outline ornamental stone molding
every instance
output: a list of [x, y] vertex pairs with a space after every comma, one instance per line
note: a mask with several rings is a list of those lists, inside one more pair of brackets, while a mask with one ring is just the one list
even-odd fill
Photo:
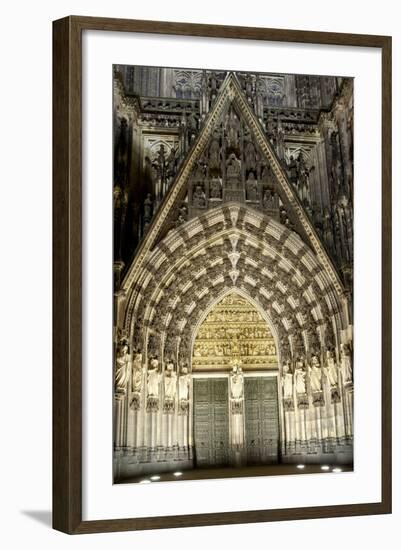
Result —
[[[312, 345], [323, 349], [337, 338], [343, 328], [341, 316], [341, 301], [326, 272], [319, 265], [315, 254], [303, 243], [298, 235], [257, 211], [243, 211], [246, 207], [236, 204], [230, 204], [206, 212], [200, 221], [196, 218], [169, 232], [165, 239], [154, 248], [144, 268], [138, 287], [128, 294], [125, 317], [125, 329], [141, 348], [159, 356], [172, 355], [181, 363], [191, 364], [193, 342], [203, 315], [225, 294], [235, 290], [241, 293], [261, 311], [276, 337], [280, 354], [285, 355], [284, 351], [289, 343], [293, 355], [301, 348], [305, 354], [310, 353]], [[237, 273], [235, 281], [230, 277], [234, 262]], [[205, 237], [204, 227], [210, 229], [209, 236]], [[183, 240], [182, 232], [191, 237]], [[234, 218], [226, 213], [235, 212]], [[228, 256], [234, 252], [236, 257]]]

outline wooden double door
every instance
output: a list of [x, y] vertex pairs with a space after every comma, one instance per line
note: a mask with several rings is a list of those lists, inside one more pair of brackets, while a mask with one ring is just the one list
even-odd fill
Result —
[[229, 417], [228, 412], [229, 408], [228, 391], [228, 382], [227, 378], [203, 378], [194, 380], [194, 427], [195, 461], [197, 467], [212, 467], [225, 466], [229, 464]]
[[[193, 409], [195, 460], [197, 467], [222, 467], [230, 464], [233, 450], [230, 446], [230, 416], [228, 382], [228, 378], [209, 378], [194, 378]], [[245, 377], [244, 384], [244, 407], [243, 411], [244, 445], [241, 452], [247, 465], [278, 463], [279, 423], [277, 392], [277, 379], [273, 377]]]

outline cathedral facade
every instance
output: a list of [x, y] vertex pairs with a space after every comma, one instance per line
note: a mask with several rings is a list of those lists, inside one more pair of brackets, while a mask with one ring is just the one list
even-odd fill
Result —
[[353, 461], [353, 80], [348, 78], [129, 66], [114, 66], [114, 186], [114, 481], [138, 480], [144, 475], [180, 470], [302, 463], [352, 465]]

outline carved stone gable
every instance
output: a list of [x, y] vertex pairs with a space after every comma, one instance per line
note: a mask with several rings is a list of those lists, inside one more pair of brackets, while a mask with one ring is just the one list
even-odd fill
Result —
[[286, 169], [278, 159], [253, 109], [249, 104], [236, 76], [230, 72], [219, 88], [211, 109], [206, 116], [202, 126], [185, 160], [180, 166], [151, 222], [133, 263], [127, 273], [122, 285], [129, 285], [136, 269], [140, 268], [149, 251], [173, 229], [179, 225], [225, 203], [233, 202], [245, 205], [262, 212], [298, 233], [304, 241], [315, 251], [323, 265], [329, 273], [338, 292], [342, 292], [342, 283], [288, 177]]

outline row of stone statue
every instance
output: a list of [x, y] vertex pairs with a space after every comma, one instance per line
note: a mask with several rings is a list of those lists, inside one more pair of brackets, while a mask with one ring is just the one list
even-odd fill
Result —
[[299, 357], [295, 363], [294, 372], [291, 372], [291, 368], [288, 360], [283, 366], [282, 381], [284, 398], [293, 398], [294, 391], [298, 395], [307, 393], [307, 378], [309, 381], [309, 385], [312, 393], [323, 391], [323, 378], [327, 380], [330, 389], [338, 388], [340, 381], [340, 376], [343, 386], [352, 382], [352, 365], [351, 354], [348, 346], [342, 344], [339, 364], [337, 364], [332, 350], [326, 352], [325, 364], [321, 367], [319, 359], [316, 355], [312, 355], [310, 365], [306, 365], [302, 357]]
[[[250, 172], [245, 183], [244, 196], [247, 201], [259, 202], [262, 200], [263, 207], [267, 209], [277, 209], [279, 206], [279, 198], [278, 193], [269, 188], [264, 188], [262, 184], [258, 183], [253, 172]], [[203, 183], [197, 183], [193, 184], [192, 201], [192, 205], [196, 208], [206, 208], [208, 199], [212, 201], [218, 200], [222, 200], [223, 196], [223, 186], [220, 178], [213, 178], [208, 184], [208, 192]], [[241, 190], [240, 179], [238, 175], [238, 179], [226, 180], [230, 185], [230, 190]]]
[[[127, 344], [123, 344], [118, 350], [116, 358], [116, 369], [115, 380], [116, 396], [120, 397], [130, 394], [140, 394], [146, 378], [146, 397], [154, 400], [160, 398], [161, 388], [161, 382], [163, 382], [163, 390], [164, 400], [174, 402], [177, 396], [180, 403], [189, 400], [189, 393], [191, 376], [188, 372], [187, 366], [182, 367], [178, 377], [173, 362], [169, 361], [166, 365], [164, 373], [161, 373], [157, 357], [150, 358], [148, 370], [143, 364], [142, 359], [142, 354], [137, 350], [132, 361], [129, 353]], [[237, 406], [244, 396], [244, 375], [241, 366], [234, 365], [229, 377], [230, 399]]]
[[189, 401], [190, 375], [186, 366], [181, 367], [179, 376], [177, 374], [172, 360], [167, 363], [163, 374], [161, 371], [157, 357], [152, 357], [147, 368], [143, 363], [142, 353], [137, 349], [132, 360], [127, 342], [123, 342], [118, 347], [116, 355], [115, 384], [115, 393], [117, 400], [127, 395], [131, 398], [130, 404], [132, 409], [139, 410], [142, 390], [146, 390], [147, 408], [149, 412], [159, 410], [159, 399], [163, 394], [164, 400], [164, 408], [166, 412], [175, 410], [175, 402], [177, 397], [181, 410], [187, 410]]
[[291, 154], [287, 167], [287, 172], [290, 180], [296, 190], [301, 201], [305, 206], [309, 206], [311, 202], [310, 193], [310, 174], [314, 167], [308, 167], [304, 154], [301, 150], [298, 156], [295, 158]]
[[[205, 358], [226, 357], [230, 357], [232, 354], [232, 342], [228, 341], [221, 341], [216, 340], [212, 341], [200, 341], [195, 343], [194, 352], [194, 357], [197, 358], [201, 357]], [[276, 348], [273, 342], [261, 338], [261, 342], [241, 342], [238, 344], [239, 348], [239, 354], [241, 357], [256, 356], [276, 356]]]
[[[171, 412], [175, 410], [175, 405], [177, 398], [181, 412], [187, 412], [189, 407], [191, 376], [188, 372], [187, 367], [183, 366], [177, 374], [173, 361], [168, 361], [162, 374], [157, 357], [152, 357], [149, 362], [148, 369], [143, 363], [141, 351], [136, 351], [132, 360], [127, 343], [123, 342], [118, 348], [116, 356], [115, 385], [115, 398], [120, 399], [127, 395], [131, 398], [130, 407], [137, 411], [140, 406], [142, 393], [146, 396], [146, 410], [150, 412], [159, 410], [159, 400], [163, 395], [164, 403], [163, 408], [165, 412]], [[298, 357], [292, 370], [289, 361], [284, 362], [282, 373], [283, 400], [291, 400], [295, 396], [305, 396], [310, 388], [312, 395], [320, 394], [323, 390], [324, 379], [333, 395], [339, 396], [338, 390], [341, 381], [344, 386], [352, 383], [352, 361], [349, 347], [342, 344], [339, 364], [336, 362], [333, 351], [327, 350], [324, 364], [321, 367], [318, 355], [312, 355], [310, 364], [305, 364], [304, 358]], [[244, 377], [241, 366], [234, 365], [229, 376], [230, 400], [233, 413], [242, 412]], [[145, 389], [146, 393], [141, 392]]]

